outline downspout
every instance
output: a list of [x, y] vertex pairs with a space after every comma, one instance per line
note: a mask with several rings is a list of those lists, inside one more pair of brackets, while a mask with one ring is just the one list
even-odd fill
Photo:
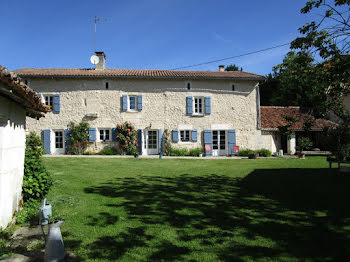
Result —
[[261, 121], [260, 104], [260, 81], [256, 89], [256, 99], [257, 115], [257, 129], [260, 130], [261, 130]]

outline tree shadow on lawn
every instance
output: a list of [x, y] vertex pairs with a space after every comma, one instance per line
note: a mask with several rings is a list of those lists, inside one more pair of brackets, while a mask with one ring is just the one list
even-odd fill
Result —
[[[90, 254], [92, 258], [117, 259], [134, 247], [150, 247], [147, 257], [151, 260], [183, 260], [192, 258], [191, 253], [213, 254], [218, 259], [228, 261], [245, 261], [249, 259], [256, 261], [266, 258], [276, 261], [281, 260], [312, 261], [346, 261], [350, 255], [350, 207], [348, 203], [350, 196], [350, 176], [337, 176], [335, 170], [323, 169], [257, 169], [242, 179], [215, 174], [199, 176], [186, 174], [170, 177], [141, 176], [133, 178], [117, 178], [100, 186], [85, 188], [85, 193], [96, 194], [110, 198], [123, 198], [124, 202], [120, 204], [107, 204], [111, 208], [124, 208], [130, 221], [142, 222], [144, 226], [129, 229], [121, 234], [113, 237], [102, 236], [91, 244], [94, 251]], [[176, 231], [176, 243], [148, 233], [148, 228], [160, 228], [168, 227]], [[106, 220], [110, 219], [111, 214], [106, 213]], [[105, 215], [100, 213], [99, 217]]]

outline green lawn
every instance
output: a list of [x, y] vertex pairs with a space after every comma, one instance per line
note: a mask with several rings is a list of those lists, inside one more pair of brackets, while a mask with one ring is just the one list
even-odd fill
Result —
[[340, 176], [335, 169], [329, 170], [324, 157], [310, 157], [305, 160], [289, 159], [225, 160], [114, 159], [62, 158], [47, 158], [43, 160], [55, 180], [48, 198], [56, 214], [63, 215], [66, 220], [62, 227], [66, 249], [73, 251], [77, 257], [83, 261], [267, 261], [348, 261], [350, 254], [350, 174]]

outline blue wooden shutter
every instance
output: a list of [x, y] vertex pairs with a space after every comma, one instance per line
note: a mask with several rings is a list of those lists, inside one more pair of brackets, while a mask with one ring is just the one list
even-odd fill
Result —
[[138, 131], [138, 147], [139, 155], [142, 155], [142, 147], [143, 149], [142, 144], [143, 135], [142, 137], [142, 131], [140, 128]]
[[207, 156], [212, 156], [212, 130], [205, 130], [203, 131], [204, 137], [205, 154]]
[[50, 144], [51, 146], [51, 141], [50, 137], [51, 131], [48, 129], [44, 130], [43, 131], [43, 138], [44, 146], [44, 150], [46, 154], [51, 154], [51, 149]]
[[236, 135], [235, 130], [228, 130], [228, 151], [229, 155], [233, 155], [235, 154], [233, 148], [235, 145], [236, 147]]
[[179, 131], [177, 130], [172, 130], [172, 140], [175, 144], [176, 143], [179, 141]]
[[112, 137], [111, 141], [115, 141], [113, 142], [117, 141], [117, 128], [113, 128], [111, 129]]
[[192, 115], [193, 113], [193, 100], [192, 96], [188, 96], [187, 98], [186, 96], [186, 111], [187, 115]]
[[163, 152], [162, 151], [162, 129], [158, 129], [158, 143], [159, 153]]
[[54, 96], [53, 94], [53, 107], [52, 107], [54, 115], [55, 114], [59, 114], [60, 112], [60, 96], [59, 94], [55, 94]]
[[127, 102], [128, 96], [127, 95], [123, 95], [122, 98], [122, 111], [127, 111]]
[[96, 128], [89, 128], [89, 142], [96, 142]]
[[138, 111], [142, 111], [142, 95], [138, 95], [137, 98], [137, 109]]
[[197, 130], [192, 130], [192, 142], [197, 142]]
[[64, 133], [65, 149], [65, 153], [67, 154], [69, 150], [69, 145], [70, 147], [68, 140], [70, 137], [70, 130], [66, 129], [65, 128]]
[[211, 113], [211, 97], [205, 97], [205, 113], [206, 115], [210, 115]]

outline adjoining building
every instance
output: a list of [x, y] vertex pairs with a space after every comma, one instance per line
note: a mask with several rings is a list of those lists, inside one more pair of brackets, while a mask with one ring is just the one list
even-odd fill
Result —
[[[305, 130], [304, 126], [307, 121], [310, 125], [309, 135], [313, 142], [315, 148], [319, 148], [321, 150], [325, 150], [324, 145], [324, 138], [322, 132], [326, 127], [334, 127], [336, 124], [330, 120], [314, 118], [308, 109], [297, 106], [282, 107], [280, 106], [261, 106], [261, 128], [263, 137], [265, 137], [265, 144], [273, 153], [280, 149], [289, 154], [294, 154], [296, 151], [295, 147], [298, 138]], [[288, 129], [292, 132], [290, 141], [279, 132], [279, 127], [291, 124], [286, 120], [292, 117], [295, 121]]]
[[40, 97], [24, 83], [13, 72], [9, 72], [6, 68], [0, 66], [0, 208], [0, 228], [5, 228], [11, 221], [15, 213], [18, 209], [21, 199], [24, 168], [25, 144], [26, 116], [32, 119], [33, 123], [43, 116], [46, 111], [46, 107], [42, 103]]

